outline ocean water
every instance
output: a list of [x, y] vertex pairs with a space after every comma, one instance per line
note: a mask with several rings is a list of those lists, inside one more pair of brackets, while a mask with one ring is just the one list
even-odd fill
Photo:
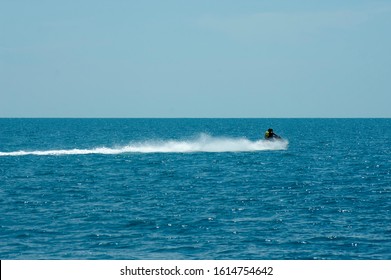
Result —
[[[0, 259], [271, 259], [391, 259], [391, 119], [0, 119]], [[272, 142], [262, 140], [264, 132], [270, 126], [283, 137], [284, 141]]]

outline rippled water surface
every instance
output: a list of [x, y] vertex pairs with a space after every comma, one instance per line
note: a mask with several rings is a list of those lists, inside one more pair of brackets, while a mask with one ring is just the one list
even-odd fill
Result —
[[[391, 119], [0, 119], [0, 259], [391, 259]], [[284, 141], [270, 142], [262, 140], [263, 132], [270, 127], [283, 137]]]

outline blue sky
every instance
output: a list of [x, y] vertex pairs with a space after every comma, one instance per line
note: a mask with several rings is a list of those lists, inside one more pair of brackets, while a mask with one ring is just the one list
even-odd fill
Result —
[[97, 0], [43, 1], [0, 0], [0, 117], [266, 117], [391, 117], [391, 1], [294, 1], [286, 0], [212, 1], [153, 1]]

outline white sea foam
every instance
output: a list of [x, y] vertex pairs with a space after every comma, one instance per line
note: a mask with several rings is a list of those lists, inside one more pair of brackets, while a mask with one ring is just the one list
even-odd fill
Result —
[[33, 151], [23, 150], [11, 152], [0, 152], [0, 156], [23, 156], [27, 155], [48, 156], [71, 155], [104, 154], [139, 153], [183, 153], [206, 152], [248, 152], [272, 150], [286, 150], [288, 146], [288, 141], [284, 140], [272, 141], [261, 140], [253, 141], [243, 138], [215, 137], [203, 134], [196, 138], [191, 140], [160, 140], [139, 142], [120, 147], [108, 148], [110, 147], [98, 147], [90, 149], [75, 149], [53, 150], [41, 150]]

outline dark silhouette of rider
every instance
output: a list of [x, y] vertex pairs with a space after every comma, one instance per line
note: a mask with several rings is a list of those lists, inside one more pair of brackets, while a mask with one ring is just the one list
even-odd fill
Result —
[[265, 133], [265, 139], [269, 140], [276, 139], [280, 139], [281, 137], [274, 133], [272, 128], [269, 128]]

